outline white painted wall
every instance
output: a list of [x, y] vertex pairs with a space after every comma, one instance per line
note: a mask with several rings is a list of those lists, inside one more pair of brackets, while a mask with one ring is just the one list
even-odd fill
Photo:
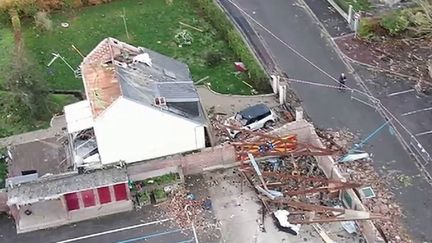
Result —
[[100, 155], [103, 164], [107, 164], [122, 161], [129, 163], [199, 149], [205, 147], [205, 142], [204, 127], [187, 119], [150, 107], [145, 106], [130, 100], [120, 97], [102, 114], [96, 119], [94, 127]]

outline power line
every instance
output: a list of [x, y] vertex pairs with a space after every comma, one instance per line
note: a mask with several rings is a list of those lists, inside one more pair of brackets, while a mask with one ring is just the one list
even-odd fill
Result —
[[273, 37], [280, 42], [294, 53], [300, 57], [318, 70], [339, 84], [339, 80], [335, 78], [324, 70], [322, 69], [299, 52], [292, 47], [291, 46], [276, 35], [263, 25], [260, 23], [245, 11], [235, 3], [230, 0], [226, 0], [229, 2], [234, 6], [241, 12], [246, 16], [252, 20], [255, 24], [259, 26], [263, 29]]
[[[295, 54], [301, 58], [319, 71], [337, 83], [339, 83], [339, 80], [335, 78], [306, 57], [296, 50], [291, 46], [279, 37], [258, 21], [239, 6], [231, 0], [226, 0], [229, 2], [253, 22], [260, 27], [290, 50]], [[427, 152], [416, 138], [381, 102], [378, 98], [375, 97], [368, 93], [355, 89], [349, 88], [349, 86], [346, 86], [349, 90], [357, 92], [369, 98], [375, 104], [377, 109], [381, 108], [381, 109], [386, 112], [382, 112], [384, 117], [388, 117], [385, 115], [387, 114], [402, 127], [405, 131], [421, 148], [421, 152], [426, 153], [428, 158], [431, 158]], [[323, 84], [319, 84], [312, 82], [307, 81], [303, 81], [303, 83], [313, 84], [314, 85], [334, 88], [334, 86], [327, 86]], [[399, 135], [406, 145], [405, 140], [399, 133]], [[366, 91], [368, 87], [364, 87]], [[300, 81], [298, 80], [291, 80], [294, 81]]]

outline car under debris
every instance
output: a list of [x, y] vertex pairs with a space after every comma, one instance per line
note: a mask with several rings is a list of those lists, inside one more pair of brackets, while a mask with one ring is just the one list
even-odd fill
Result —
[[230, 117], [225, 121], [224, 125], [232, 127], [239, 128], [239, 130], [234, 129], [230, 128], [227, 128], [229, 135], [233, 138], [238, 137], [243, 129], [254, 131], [263, 128], [267, 128], [273, 126], [276, 120], [276, 116], [274, 112], [264, 104], [256, 104], [256, 105], [246, 108], [241, 111], [236, 113], [235, 115]]

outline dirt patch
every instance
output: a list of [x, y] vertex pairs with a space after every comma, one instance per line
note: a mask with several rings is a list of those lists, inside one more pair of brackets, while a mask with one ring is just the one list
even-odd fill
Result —
[[406, 39], [387, 39], [375, 42], [371, 42], [355, 38], [350, 36], [338, 39], [335, 42], [343, 53], [352, 59], [378, 68], [387, 70], [416, 78], [415, 82], [421, 80], [429, 84], [429, 88], [432, 84], [432, 78], [429, 74], [428, 67], [428, 62], [432, 57], [431, 47], [432, 43], [432, 38]]

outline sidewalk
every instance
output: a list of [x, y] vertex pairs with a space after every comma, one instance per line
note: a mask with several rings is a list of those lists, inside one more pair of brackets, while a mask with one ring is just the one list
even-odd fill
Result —
[[[301, 3], [294, 3], [281, 0], [268, 0], [264, 2], [257, 0], [235, 0], [234, 2], [260, 23], [281, 39], [277, 40], [263, 28], [254, 25], [254, 28], [267, 44], [279, 67], [288, 74], [290, 78], [311, 81], [326, 85], [336, 85], [335, 81], [327, 76], [290, 50], [281, 40], [290, 46], [331, 76], [338, 77], [341, 72], [347, 72], [346, 66], [335, 51], [316, 21], [309, 14]], [[405, 151], [398, 140], [389, 129], [384, 129], [377, 136], [373, 138], [365, 149], [374, 155], [375, 167], [382, 175], [399, 171], [412, 179], [412, 186], [405, 186], [399, 181], [392, 181], [396, 197], [406, 212], [406, 223], [414, 238], [419, 241], [425, 241], [432, 240], [432, 236], [428, 219], [432, 217], [430, 211], [424, 211], [425, 205], [432, 200], [432, 189], [420, 174], [414, 162]], [[337, 129], [348, 128], [351, 132], [360, 133], [363, 139], [378, 127], [385, 122], [382, 116], [372, 108], [350, 98], [349, 94], [340, 93], [333, 89], [295, 83], [291, 84], [302, 101], [302, 105], [317, 127]], [[354, 83], [355, 78], [349, 75], [349, 86], [355, 89], [362, 90], [361, 85]], [[319, 16], [332, 16], [328, 13]], [[329, 9], [321, 10], [323, 13]]]
[[0, 148], [8, 146], [17, 145], [31, 142], [45, 139], [55, 137], [60, 137], [64, 135], [63, 129], [66, 128], [66, 123], [65, 118], [62, 114], [62, 116], [58, 116], [53, 118], [51, 122], [51, 127], [44, 129], [42, 129], [21, 134], [14, 135], [9, 137], [0, 138]]

